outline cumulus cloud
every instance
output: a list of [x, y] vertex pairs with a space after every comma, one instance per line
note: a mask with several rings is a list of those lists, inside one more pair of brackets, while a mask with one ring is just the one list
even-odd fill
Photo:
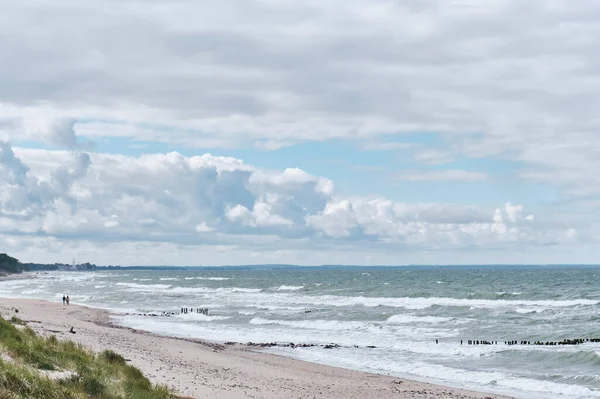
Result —
[[94, 149], [95, 143], [91, 141], [81, 141], [75, 131], [76, 120], [62, 116], [58, 113], [41, 111], [27, 107], [20, 108], [12, 105], [7, 106], [0, 103], [0, 132], [6, 138], [25, 139], [42, 142], [66, 149], [86, 151]]
[[90, 150], [94, 148], [94, 143], [89, 141], [87, 142], [81, 142], [75, 132], [74, 128], [76, 121], [72, 119], [58, 119], [51, 122], [47, 125], [48, 131], [46, 132], [41, 132], [41, 138], [53, 144], [72, 150]]
[[496, 209], [492, 215], [486, 215], [483, 211], [471, 207], [446, 204], [404, 204], [382, 199], [373, 200], [355, 200], [351, 202], [347, 200], [331, 203], [318, 215], [311, 215], [308, 219], [308, 224], [330, 237], [350, 237], [361, 240], [367, 237], [389, 243], [403, 244], [409, 247], [446, 248], [455, 246], [464, 247], [474, 245], [488, 248], [508, 242], [517, 242], [535, 244], [546, 244], [548, 239], [543, 231], [536, 231], [536, 226], [530, 224], [531, 220], [515, 216], [514, 207], [508, 203], [502, 208]]
[[73, 160], [66, 164], [59, 164], [51, 172], [49, 180], [43, 180], [31, 172], [30, 167], [24, 163], [15, 154], [9, 143], [0, 141], [0, 202], [0, 215], [10, 218], [27, 219], [44, 214], [53, 208], [56, 200], [62, 200], [69, 203], [74, 204], [74, 199], [71, 192], [72, 185], [76, 180], [85, 176], [90, 165], [90, 158], [88, 154], [78, 154]]
[[3, 175], [2, 198], [20, 198], [9, 194], [10, 187], [16, 184], [29, 194], [34, 190], [28, 184], [47, 187], [48, 194], [43, 207], [28, 215], [27, 223], [17, 222], [12, 214], [0, 214], [2, 232], [15, 231], [25, 235], [42, 235], [58, 239], [141, 242], [152, 241], [186, 245], [230, 245], [269, 249], [274, 245], [278, 248], [292, 250], [306, 249], [311, 246], [331, 249], [352, 245], [355, 249], [401, 245], [410, 248], [458, 248], [477, 247], [486, 248], [518, 242], [536, 246], [558, 242], [565, 229], [540, 224], [519, 205], [508, 203], [497, 209], [439, 203], [404, 203], [382, 198], [371, 199], [339, 196], [330, 180], [309, 174], [299, 169], [271, 170], [249, 165], [238, 159], [209, 155], [186, 157], [177, 153], [144, 155], [137, 157], [96, 153], [77, 155], [64, 165], [65, 152], [19, 148], [16, 154], [2, 150]]

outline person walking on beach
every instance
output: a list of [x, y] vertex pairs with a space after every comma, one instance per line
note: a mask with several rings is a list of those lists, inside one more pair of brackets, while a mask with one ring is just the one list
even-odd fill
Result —
[[66, 304], [66, 298], [64, 294], [62, 298], [63, 306]]
[[69, 305], [70, 301], [70, 299], [68, 295], [66, 297], [66, 304]]

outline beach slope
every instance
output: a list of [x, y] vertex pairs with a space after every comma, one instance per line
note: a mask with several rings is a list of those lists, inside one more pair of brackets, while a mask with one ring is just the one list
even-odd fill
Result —
[[[243, 346], [225, 346], [206, 341], [171, 338], [113, 325], [108, 312], [75, 305], [64, 306], [58, 303], [37, 300], [17, 299], [0, 299], [0, 313], [6, 318], [16, 315], [41, 335], [55, 335], [60, 339], [69, 339], [86, 345], [97, 351], [111, 349], [123, 355], [129, 363], [137, 367], [155, 383], [166, 384], [182, 395], [197, 398], [274, 398], [330, 398], [335, 399], [364, 398], [374, 399], [381, 398], [443, 398], [478, 399], [489, 398], [500, 399], [506, 397], [445, 387], [411, 380], [336, 368], [258, 352]], [[75, 334], [68, 332], [73, 327]]]

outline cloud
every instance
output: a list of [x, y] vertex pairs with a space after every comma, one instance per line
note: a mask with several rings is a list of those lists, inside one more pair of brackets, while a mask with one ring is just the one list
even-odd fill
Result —
[[0, 141], [0, 183], [2, 187], [0, 191], [0, 215], [7, 218], [28, 219], [45, 214], [54, 207], [55, 201], [60, 199], [75, 206], [75, 200], [72, 195], [71, 190], [74, 182], [84, 177], [90, 165], [90, 156], [85, 153], [77, 154], [72, 162], [58, 165], [49, 171], [51, 175], [45, 180], [40, 178], [31, 172], [30, 167], [24, 163], [15, 154], [9, 143]]
[[308, 224], [329, 237], [362, 240], [368, 237], [391, 244], [400, 244], [408, 248], [444, 248], [478, 246], [489, 248], [508, 243], [542, 245], [552, 242], [552, 238], [545, 236], [545, 232], [536, 230], [531, 220], [516, 215], [514, 208], [510, 203], [501, 208], [496, 209], [491, 217], [472, 207], [443, 204], [404, 204], [382, 199], [373, 200], [356, 200], [351, 202], [347, 200], [329, 203], [323, 211], [308, 218]]
[[425, 150], [420, 150], [414, 153], [414, 157], [415, 161], [425, 164], [432, 165], [437, 165], [447, 163], [453, 161], [455, 157], [448, 151], [441, 151], [433, 149], [429, 149]]
[[11, 105], [7, 106], [0, 103], [0, 133], [7, 137], [21, 140], [25, 139], [47, 143], [64, 149], [87, 151], [94, 149], [95, 143], [91, 141], [81, 141], [78, 137], [75, 131], [76, 120], [72, 118], [64, 117], [55, 112], [40, 111], [36, 109], [24, 108], [16, 107]]
[[42, 135], [49, 143], [72, 150], [90, 150], [94, 148], [94, 142], [83, 142], [78, 139], [74, 129], [76, 121], [72, 119], [59, 119], [52, 121], [49, 125], [49, 131]]
[[[436, 163], [462, 156], [508, 158], [532, 167], [525, 177], [554, 183], [573, 194], [600, 193], [584, 180], [594, 179], [600, 145], [596, 137], [600, 126], [596, 50], [600, 7], [592, 2], [562, 0], [551, 2], [535, 1], [526, 4], [518, 0], [483, 2], [406, 2], [386, 1], [274, 2], [230, 0], [208, 4], [182, 0], [175, 5], [122, 0], [116, 5], [97, 0], [80, 3], [58, 0], [49, 7], [34, 1], [11, 2], [4, 7], [0, 34], [0, 52], [11, 55], [0, 77], [0, 120], [11, 140], [43, 137], [66, 146], [73, 146], [73, 132], [98, 139], [117, 136], [142, 141], [160, 141], [188, 147], [253, 147], [272, 150], [302, 142], [339, 138], [364, 141], [372, 148], [397, 147], [381, 136], [435, 132], [449, 146], [441, 160], [431, 149], [415, 149], [415, 160]], [[589, 167], [575, 159], [591, 159]]]
[[449, 170], [421, 171], [410, 171], [398, 173], [394, 175], [395, 179], [414, 181], [460, 181], [471, 182], [487, 180], [488, 178], [488, 174], [484, 172], [464, 171], [466, 170], [447, 169]]
[[196, 231], [200, 233], [209, 233], [214, 231], [214, 228], [213, 228], [209, 226], [204, 222], [202, 222], [202, 223], [196, 226]]
[[361, 145], [361, 149], [369, 151], [387, 151], [404, 150], [409, 149], [415, 147], [415, 144], [411, 143], [399, 142], [366, 142]]
[[[306, 250], [311, 247], [332, 250], [352, 245], [355, 250], [400, 245], [409, 248], [487, 248], [510, 244], [545, 245], [558, 242], [564, 234], [565, 227], [545, 225], [525, 213], [522, 205], [507, 204], [497, 209], [439, 203], [404, 203], [382, 198], [346, 197], [336, 193], [332, 182], [325, 178], [311, 175], [297, 168], [278, 170], [259, 168], [234, 158], [209, 155], [186, 157], [177, 153], [144, 155], [137, 157], [96, 153], [77, 155], [65, 166], [65, 152], [21, 148], [2, 157], [4, 168], [13, 172], [2, 175], [8, 184], [15, 174], [21, 187], [28, 179], [37, 187], [47, 180], [49, 194], [38, 212], [27, 214], [26, 223], [19, 221], [11, 214], [0, 214], [1, 232], [30, 236], [40, 235], [61, 240], [89, 240], [95, 242], [144, 242], [151, 241], [184, 245], [232, 245], [243, 248]], [[7, 198], [8, 185], [2, 184], [2, 198]]]
[[[579, 243], [598, 238], [594, 214], [580, 211], [577, 202], [596, 203], [600, 197], [600, 162], [597, 34], [600, 27], [600, 5], [584, 1], [523, 2], [518, 0], [475, 2], [378, 1], [276, 2], [229, 0], [210, 4], [184, 0], [175, 3], [126, 0], [118, 2], [54, 0], [51, 5], [26, 0], [4, 4], [0, 27], [0, 53], [12, 55], [3, 61], [0, 79], [0, 139], [20, 146], [36, 141], [67, 151], [27, 150], [0, 143], [0, 230], [7, 234], [6, 245], [25, 235], [36, 245], [70, 249], [87, 239], [104, 246], [119, 238], [137, 255], [146, 242], [159, 242], [170, 250], [180, 245], [251, 246], [300, 253], [308, 248], [335, 248], [341, 260], [345, 250], [409, 247], [482, 248], [497, 245]], [[392, 199], [357, 198], [337, 192], [332, 181], [294, 168], [278, 170], [263, 169], [234, 158], [212, 156], [188, 157], [175, 153], [127, 157], [88, 152], [105, 139], [141, 145], [168, 143], [171, 148], [279, 149], [303, 143], [347, 140], [368, 151], [402, 151], [408, 160], [429, 166], [467, 159], [511, 161], [520, 167], [515, 178], [560, 189], [561, 199], [573, 199], [572, 204], [550, 209], [537, 203], [534, 217], [517, 205], [475, 207], [444, 204], [405, 204], [402, 192]], [[402, 172], [397, 178], [419, 181], [482, 181], [489, 178], [485, 172], [458, 170]]]

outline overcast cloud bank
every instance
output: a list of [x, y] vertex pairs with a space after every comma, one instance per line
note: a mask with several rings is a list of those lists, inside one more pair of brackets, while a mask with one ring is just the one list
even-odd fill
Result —
[[[600, 6], [588, 1], [379, 1], [310, 1], [230, 0], [208, 5], [192, 1], [157, 2], [57, 0], [51, 3], [26, 0], [4, 4], [0, 16], [0, 52], [8, 55], [0, 67], [0, 248], [32, 260], [67, 260], [74, 255], [91, 261], [134, 264], [163, 263], [193, 264], [282, 262], [289, 263], [413, 263], [596, 262], [599, 220], [596, 215], [600, 199], [599, 80]], [[429, 184], [448, 181], [473, 184], [463, 203], [449, 203], [441, 194], [425, 202], [405, 201], [402, 191], [386, 196], [360, 196], [337, 190], [330, 176], [313, 176], [292, 163], [271, 168], [220, 155], [238, 149], [264, 151], [264, 157], [285, 147], [344, 139], [365, 152], [395, 152], [410, 165], [371, 168], [372, 172], [396, 181]], [[466, 166], [472, 160], [504, 161], [514, 167], [502, 178], [555, 188], [558, 198], [551, 204], [537, 198], [527, 209], [516, 199], [483, 206], [473, 199], [490, 184], [499, 184], [494, 174]], [[126, 149], [167, 143], [171, 148], [137, 156]], [[112, 147], [113, 151], [98, 151], [97, 143]]]

